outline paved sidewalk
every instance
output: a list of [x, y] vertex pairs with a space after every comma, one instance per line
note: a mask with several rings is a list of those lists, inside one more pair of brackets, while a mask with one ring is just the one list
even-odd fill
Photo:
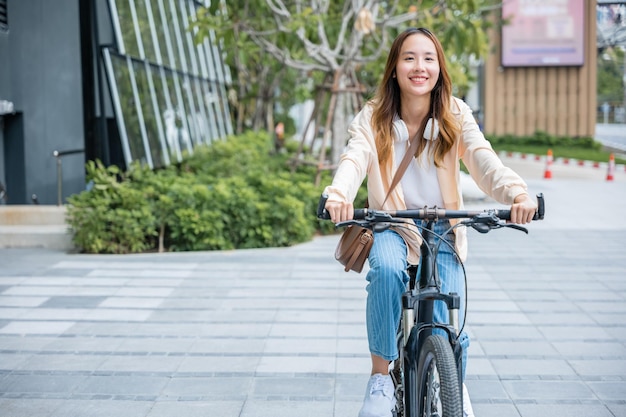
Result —
[[[246, 417], [356, 417], [366, 385], [369, 366], [364, 320], [365, 294], [364, 275], [345, 273], [332, 258], [337, 236], [319, 238], [295, 247], [237, 251], [106, 256], [81, 255], [35, 249], [0, 249], [0, 416], [5, 417], [169, 417], [173, 416]], [[528, 172], [530, 190], [546, 193], [547, 220], [532, 224], [529, 236], [508, 229], [483, 235], [470, 231], [468, 328], [472, 338], [467, 381], [477, 417], [519, 417], [626, 416], [626, 180], [608, 182], [594, 178], [542, 179]]]

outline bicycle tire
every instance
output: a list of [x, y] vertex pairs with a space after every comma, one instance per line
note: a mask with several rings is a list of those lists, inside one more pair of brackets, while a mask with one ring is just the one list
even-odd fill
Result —
[[463, 412], [461, 392], [455, 358], [448, 340], [440, 335], [430, 335], [425, 341], [422, 347], [419, 358], [418, 373], [419, 395], [418, 399], [422, 416], [435, 417], [461, 417]]

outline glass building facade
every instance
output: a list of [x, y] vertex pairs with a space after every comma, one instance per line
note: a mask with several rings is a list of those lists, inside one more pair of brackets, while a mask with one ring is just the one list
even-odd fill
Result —
[[233, 133], [227, 99], [226, 86], [231, 83], [228, 68], [224, 66], [217, 40], [213, 33], [199, 44], [194, 41], [195, 30], [191, 24], [195, 21], [197, 10], [203, 3], [192, 0], [107, 0], [114, 32], [115, 45], [102, 47], [102, 56], [121, 144], [122, 153], [127, 167], [131, 162], [138, 161], [155, 169], [179, 161], [185, 153], [193, 153], [194, 148], [224, 137]]

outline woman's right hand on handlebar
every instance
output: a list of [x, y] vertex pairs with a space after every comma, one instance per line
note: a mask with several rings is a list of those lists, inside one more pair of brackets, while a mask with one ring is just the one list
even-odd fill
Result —
[[352, 202], [338, 201], [327, 201], [325, 205], [326, 212], [328, 212], [333, 223], [337, 223], [345, 221], [352, 220], [354, 215], [354, 208]]

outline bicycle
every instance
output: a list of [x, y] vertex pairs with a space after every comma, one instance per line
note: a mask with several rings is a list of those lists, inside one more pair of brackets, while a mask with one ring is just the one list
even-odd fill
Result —
[[[466, 323], [459, 324], [460, 296], [456, 293], [445, 294], [440, 291], [435, 260], [441, 243], [453, 246], [443, 237], [457, 227], [470, 227], [483, 234], [495, 229], [510, 228], [528, 233], [528, 228], [505, 221], [510, 220], [510, 209], [461, 210], [451, 210], [425, 207], [421, 209], [387, 211], [355, 208], [353, 220], [337, 223], [337, 227], [356, 225], [366, 227], [376, 232], [384, 231], [394, 224], [406, 223], [406, 219], [425, 221], [425, 226], [415, 223], [422, 237], [420, 266], [409, 265], [409, 283], [402, 297], [402, 313], [397, 335], [399, 357], [390, 366], [390, 373], [394, 382], [397, 404], [393, 414], [397, 417], [453, 417], [462, 416], [462, 349], [458, 339]], [[435, 300], [443, 300], [449, 312], [449, 324], [433, 322], [433, 309]], [[433, 231], [437, 220], [464, 219], [449, 228], [442, 236]], [[544, 195], [540, 192], [537, 196], [538, 208], [533, 220], [543, 220], [545, 211]], [[317, 209], [317, 218], [322, 219], [331, 219], [325, 209], [326, 196], [322, 194]], [[462, 267], [467, 288], [467, 279], [464, 265], [456, 255]], [[447, 337], [432, 332], [440, 328]], [[465, 296], [465, 313], [467, 308], [467, 290]]]

